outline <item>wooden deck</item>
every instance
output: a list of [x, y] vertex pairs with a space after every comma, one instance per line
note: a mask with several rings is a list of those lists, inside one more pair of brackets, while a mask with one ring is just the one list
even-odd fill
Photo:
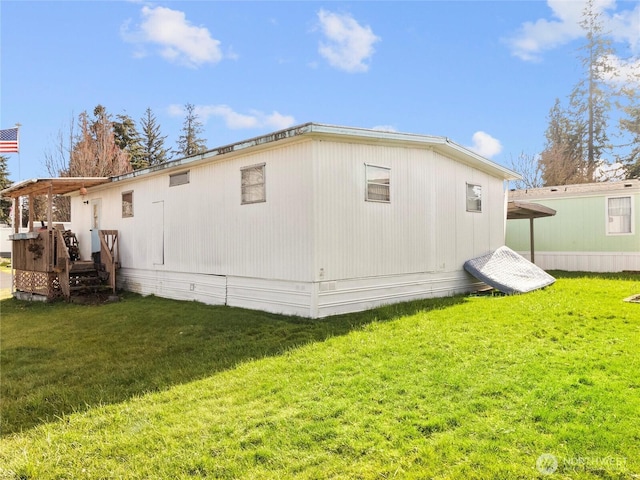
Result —
[[98, 265], [92, 261], [76, 260], [77, 249], [69, 240], [70, 234], [60, 229], [43, 229], [39, 231], [13, 235], [14, 291], [37, 295], [52, 299], [63, 297], [69, 301], [72, 294], [87, 291], [93, 291], [106, 285], [114, 294], [116, 290], [116, 272], [119, 267], [118, 232], [114, 230], [99, 230], [101, 245], [101, 261]]

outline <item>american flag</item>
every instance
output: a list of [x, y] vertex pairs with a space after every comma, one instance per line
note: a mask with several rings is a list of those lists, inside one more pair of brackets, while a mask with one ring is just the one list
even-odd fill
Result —
[[18, 128], [12, 128], [0, 130], [0, 153], [18, 153], [19, 149], [18, 136]]

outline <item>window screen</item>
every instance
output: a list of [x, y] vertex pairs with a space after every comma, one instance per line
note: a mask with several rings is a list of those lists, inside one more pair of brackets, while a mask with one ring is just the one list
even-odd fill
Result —
[[632, 233], [632, 206], [631, 197], [614, 197], [612, 198], [608, 198], [608, 213], [607, 234], [625, 234]]
[[481, 185], [466, 183], [466, 210], [469, 212], [482, 212], [482, 187]]
[[381, 167], [370, 165], [365, 165], [366, 173], [366, 184], [365, 201], [390, 202], [390, 169], [385, 167]]
[[241, 204], [248, 204], [262, 202], [266, 202], [265, 179], [265, 164], [261, 164], [241, 169]]

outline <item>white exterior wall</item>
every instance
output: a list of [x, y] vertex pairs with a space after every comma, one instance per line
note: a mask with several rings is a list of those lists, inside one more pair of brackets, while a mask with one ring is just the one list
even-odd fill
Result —
[[[118, 229], [122, 269], [118, 273], [123, 288], [141, 293], [235, 305], [254, 304], [261, 301], [277, 306], [283, 304], [281, 291], [305, 292], [308, 297], [312, 276], [311, 179], [311, 141], [302, 141], [285, 146], [233, 157], [226, 160], [151, 174], [93, 189], [85, 198], [75, 197], [72, 202], [74, 225], [81, 246], [82, 258], [90, 258], [91, 203], [99, 198], [102, 204], [101, 229]], [[266, 202], [241, 205], [240, 168], [261, 163], [266, 163]], [[154, 264], [154, 247], [158, 241], [153, 234], [152, 204], [164, 201], [164, 264]], [[133, 190], [134, 217], [122, 218], [121, 194]], [[169, 174], [190, 169], [190, 183], [169, 188]], [[309, 315], [309, 300], [301, 306], [282, 308], [281, 312]], [[272, 293], [264, 285], [256, 286], [256, 279], [281, 281]], [[230, 277], [235, 279], [227, 292], [227, 282]], [[89, 205], [83, 205], [82, 200], [89, 201]]]
[[[314, 317], [362, 310], [378, 305], [472, 290], [482, 284], [462, 270], [464, 261], [504, 245], [505, 200], [502, 180], [453, 160], [429, 148], [336, 141], [306, 138], [252, 152], [240, 151], [203, 164], [167, 169], [93, 188], [86, 197], [72, 198], [73, 230], [77, 233], [83, 258], [90, 258], [91, 204], [99, 199], [102, 205], [100, 229], [118, 229], [122, 270], [118, 271], [120, 287], [140, 293]], [[240, 168], [265, 162], [267, 202], [241, 206]], [[365, 202], [365, 163], [391, 167], [391, 203]], [[466, 212], [466, 182], [483, 186], [482, 213]], [[122, 219], [121, 194], [133, 191], [134, 217]], [[189, 170], [191, 183], [169, 188], [169, 174]], [[164, 248], [164, 264], [154, 264], [159, 242]], [[153, 210], [162, 201], [163, 222], [154, 221]], [[152, 229], [162, 223], [165, 231], [159, 239]]]
[[[451, 294], [470, 290], [481, 284], [463, 271], [463, 262], [504, 245], [505, 200], [502, 180], [450, 159], [429, 149], [323, 141], [317, 141], [314, 150], [315, 177], [314, 200], [316, 250], [314, 271], [318, 287], [318, 299], [313, 316], [321, 316], [360, 310], [387, 303]], [[391, 203], [365, 201], [365, 164], [390, 167]], [[466, 182], [483, 185], [483, 205], [481, 213], [466, 212]]]

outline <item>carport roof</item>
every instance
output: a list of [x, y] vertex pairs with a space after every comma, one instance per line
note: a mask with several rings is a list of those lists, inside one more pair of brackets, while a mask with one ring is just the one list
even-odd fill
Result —
[[540, 204], [530, 202], [518, 201], [509, 201], [507, 208], [507, 219], [528, 219], [552, 216], [556, 215], [556, 210]]
[[17, 183], [1, 191], [0, 196], [7, 198], [16, 198], [21, 196], [36, 195], [47, 195], [50, 190], [52, 194], [60, 195], [80, 190], [82, 187], [87, 188], [109, 182], [111, 179], [107, 177], [62, 177], [60, 178], [34, 178]]

